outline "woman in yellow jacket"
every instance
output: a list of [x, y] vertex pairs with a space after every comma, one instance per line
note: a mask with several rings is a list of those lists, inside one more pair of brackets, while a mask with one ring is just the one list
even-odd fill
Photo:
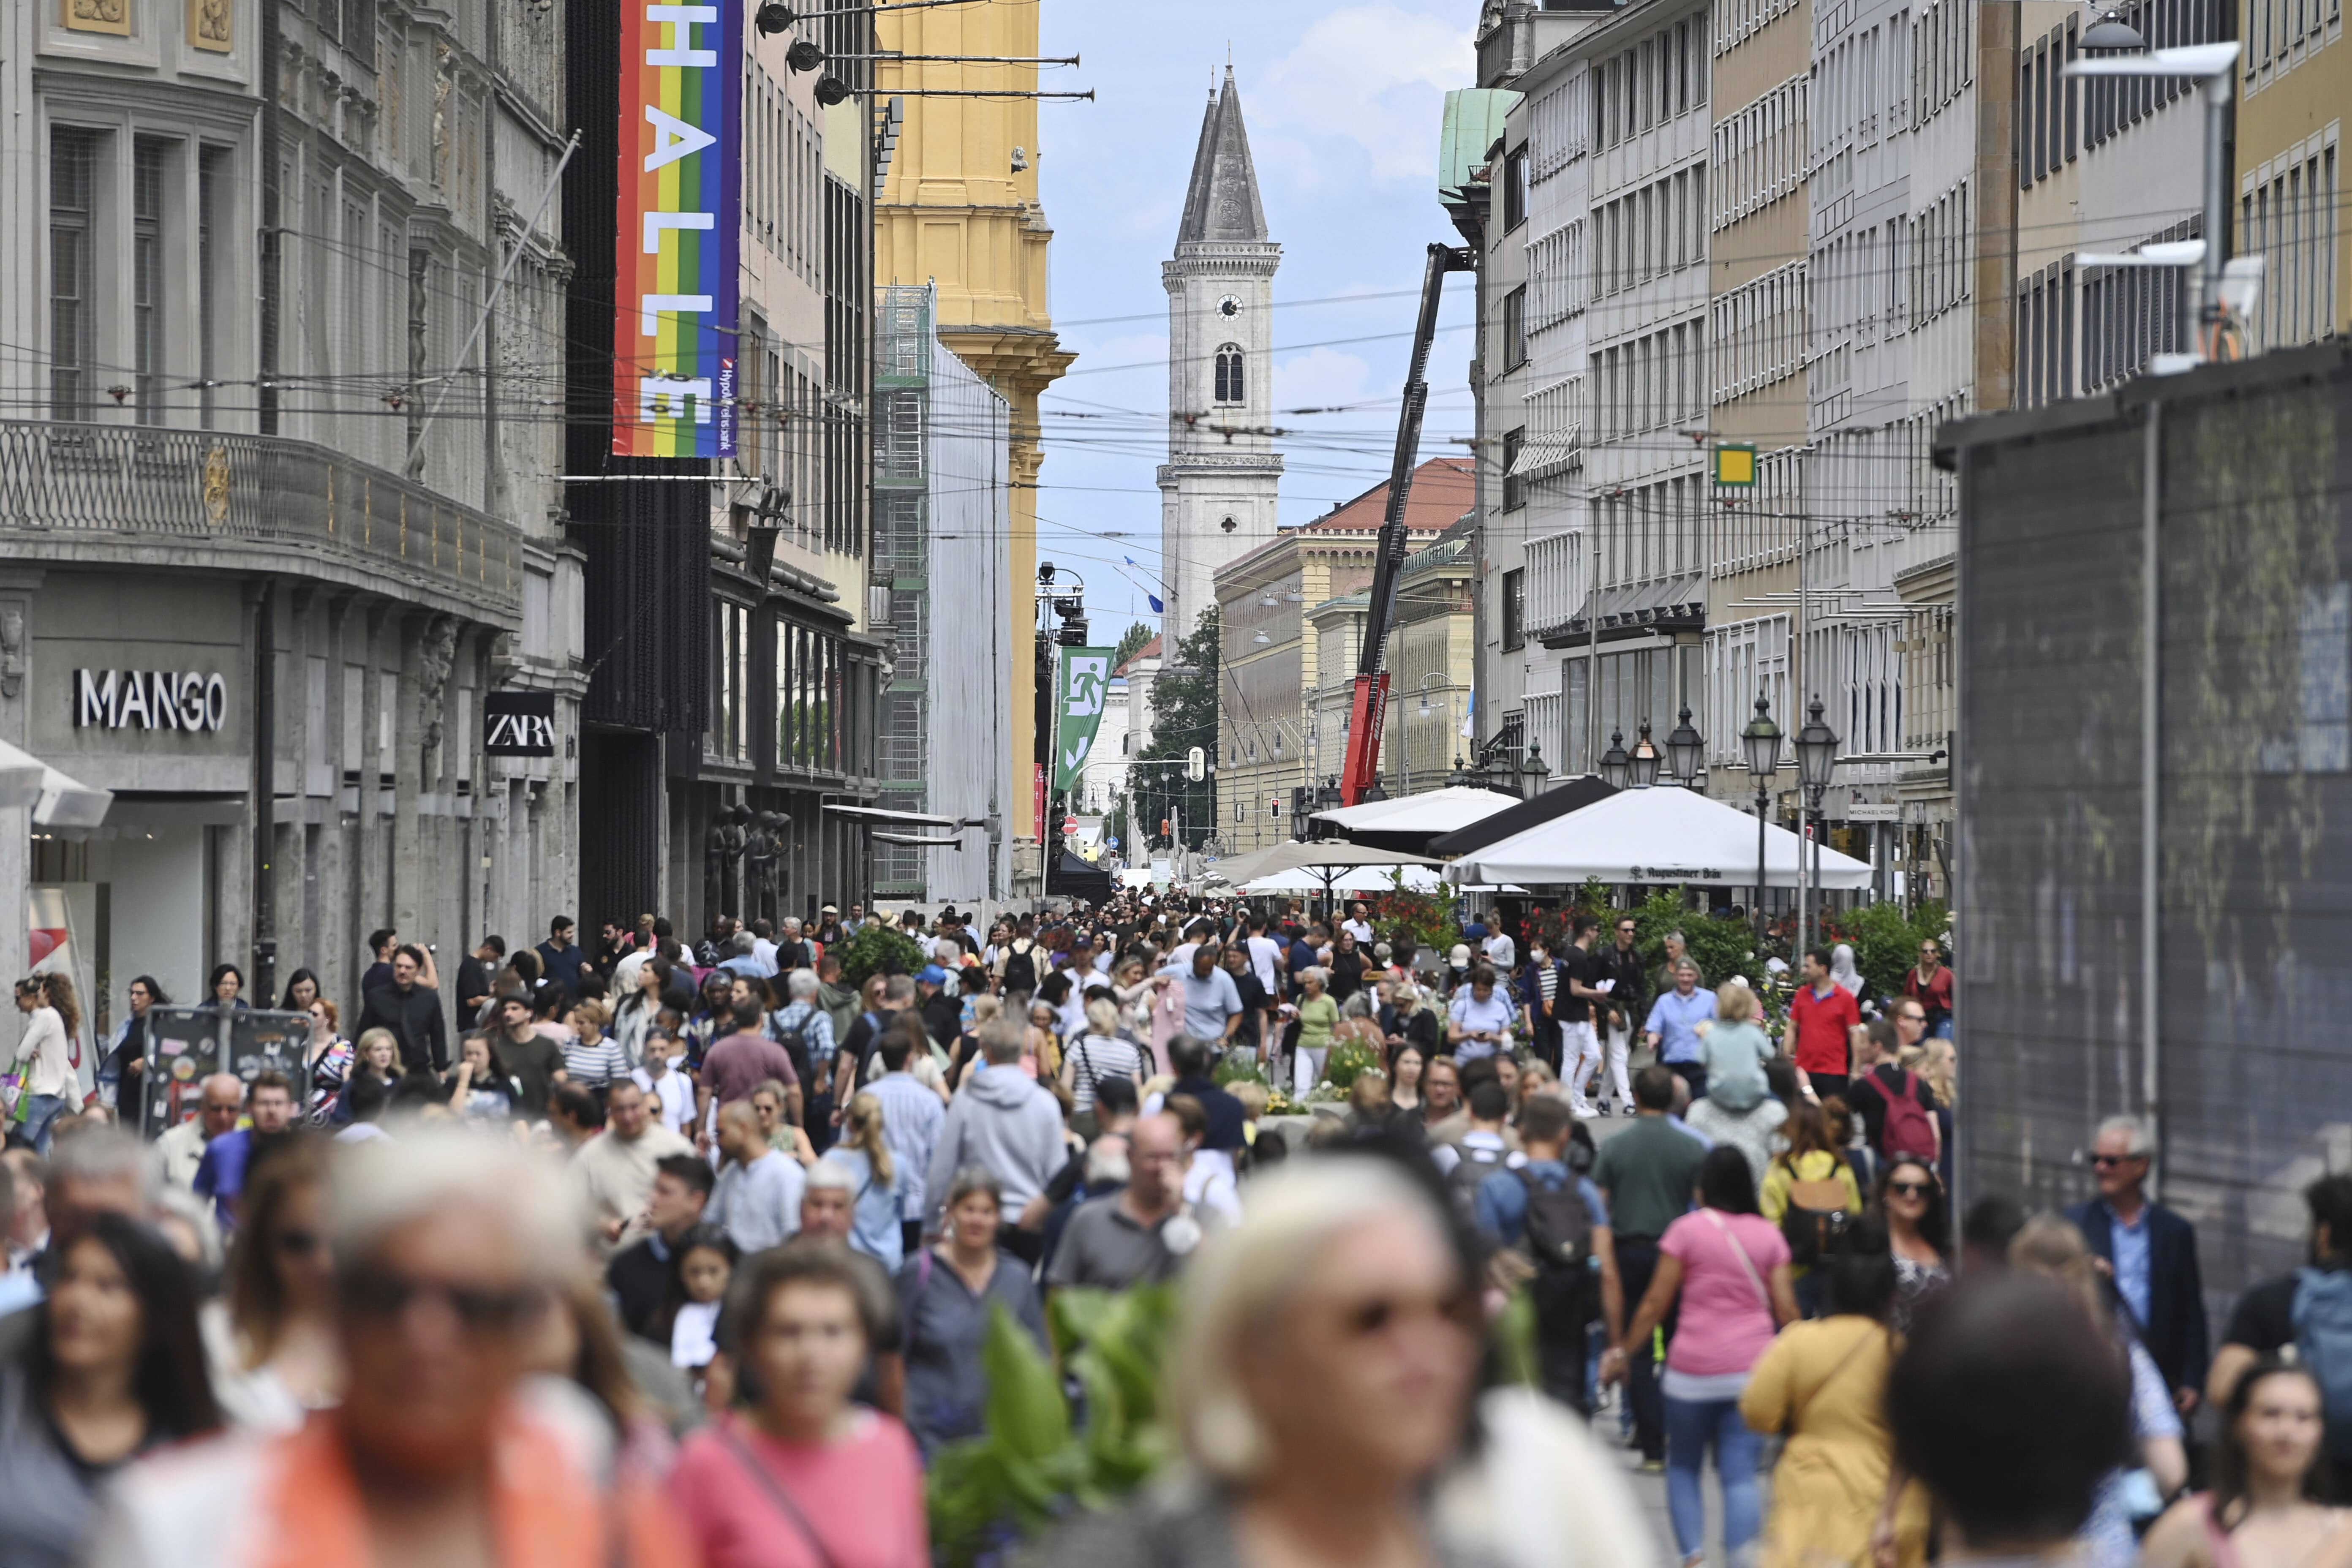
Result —
[[1842, 1211], [1847, 1217], [1858, 1216], [1864, 1208], [1860, 1186], [1853, 1170], [1833, 1141], [1828, 1119], [1819, 1105], [1801, 1099], [1792, 1105], [1780, 1131], [1789, 1146], [1769, 1163], [1759, 1194], [1760, 1214], [1789, 1236], [1795, 1262], [1791, 1270], [1792, 1286], [1802, 1315], [1808, 1319], [1820, 1317], [1823, 1304], [1822, 1275], [1813, 1259], [1834, 1238], [1828, 1225], [1818, 1223], [1811, 1228], [1815, 1239], [1810, 1247], [1783, 1223], [1792, 1205], [1825, 1215]]
[[[1882, 1222], [1868, 1217], [1850, 1227], [1837, 1252], [1821, 1268], [1827, 1279], [1830, 1316], [1788, 1325], [1755, 1365], [1741, 1401], [1741, 1413], [1752, 1430], [1787, 1436], [1774, 1476], [1761, 1561], [1765, 1568], [1870, 1568], [1872, 1534], [1886, 1498], [1894, 1445], [1884, 1417], [1885, 1380], [1900, 1342], [1886, 1322], [1897, 1289], [1894, 1263]], [[1929, 1518], [1926, 1498], [1915, 1485], [1905, 1489], [1895, 1516], [1896, 1568], [1920, 1568], [1925, 1562]]]

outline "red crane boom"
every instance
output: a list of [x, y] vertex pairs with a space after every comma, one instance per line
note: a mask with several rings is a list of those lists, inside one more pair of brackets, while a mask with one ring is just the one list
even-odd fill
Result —
[[1424, 373], [1433, 340], [1444, 280], [1449, 272], [1473, 270], [1475, 258], [1465, 248], [1431, 244], [1405, 387], [1384, 515], [1378, 540], [1375, 568], [1352, 702], [1350, 727], [1340, 785], [1343, 805], [1357, 805], [1376, 787], [1381, 742], [1388, 692], [1384, 651], [1407, 542], [1405, 518], [1428, 394]]

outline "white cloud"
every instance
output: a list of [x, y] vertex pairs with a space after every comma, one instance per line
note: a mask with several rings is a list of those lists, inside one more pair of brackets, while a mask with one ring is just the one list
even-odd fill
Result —
[[[1251, 117], [1282, 136], [1284, 155], [1313, 160], [1337, 140], [1360, 148], [1369, 176], [1381, 181], [1433, 181], [1444, 91], [1475, 81], [1472, 31], [1436, 16], [1418, 14], [1393, 4], [1350, 4], [1335, 6], [1307, 26], [1293, 48], [1268, 73], [1263, 89], [1244, 83], [1244, 99]], [[1316, 168], [1311, 163], [1297, 168], [1304, 178], [1338, 172]]]

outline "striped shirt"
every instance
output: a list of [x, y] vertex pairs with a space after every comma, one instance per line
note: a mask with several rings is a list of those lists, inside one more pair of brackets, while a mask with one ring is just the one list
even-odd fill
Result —
[[630, 1075], [629, 1063], [618, 1041], [611, 1036], [604, 1036], [592, 1045], [576, 1039], [566, 1042], [563, 1050], [564, 1068], [569, 1080], [586, 1088], [605, 1087]]
[[1131, 1040], [1087, 1033], [1070, 1046], [1065, 1056], [1071, 1068], [1071, 1090], [1076, 1111], [1092, 1109], [1097, 1082], [1106, 1078], [1138, 1079], [1143, 1068], [1142, 1052]]

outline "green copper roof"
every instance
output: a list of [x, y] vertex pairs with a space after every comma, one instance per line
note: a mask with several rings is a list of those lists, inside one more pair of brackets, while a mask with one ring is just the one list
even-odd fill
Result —
[[1456, 205], [1467, 200], [1469, 187], [1486, 183], [1473, 176], [1484, 175], [1493, 148], [1504, 135], [1506, 118], [1523, 95], [1506, 89], [1465, 89], [1445, 93], [1438, 172], [1440, 202]]

